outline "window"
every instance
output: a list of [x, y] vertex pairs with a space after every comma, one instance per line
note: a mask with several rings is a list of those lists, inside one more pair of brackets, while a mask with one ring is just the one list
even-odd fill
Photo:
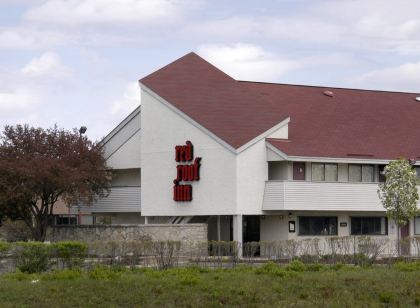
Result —
[[80, 224], [83, 225], [91, 225], [95, 224], [95, 216], [89, 215], [81, 215], [80, 218]]
[[415, 167], [416, 175], [417, 173], [417, 178], [420, 179], [420, 167]]
[[56, 215], [55, 224], [58, 225], [77, 225], [77, 216], [75, 215]]
[[364, 165], [350, 164], [349, 167], [349, 182], [373, 182], [374, 180], [374, 167], [371, 165]]
[[387, 225], [388, 227], [387, 218], [385, 217], [351, 217], [351, 235], [384, 235], [388, 234], [388, 230]]
[[337, 164], [330, 164], [316, 163], [312, 163], [312, 181], [337, 181], [338, 179], [338, 168]]
[[417, 216], [414, 220], [414, 234], [416, 235], [420, 235], [420, 215], [418, 218]]
[[299, 219], [299, 235], [337, 235], [337, 217], [328, 217], [306, 216], [300, 216]]
[[328, 181], [337, 181], [338, 179], [338, 166], [335, 164], [325, 164], [325, 180]]
[[377, 166], [379, 167], [379, 182], [385, 182], [386, 180], [385, 173], [385, 169], [386, 165], [381, 165]]
[[312, 181], [324, 181], [325, 179], [325, 177], [324, 164], [314, 163], [312, 163]]

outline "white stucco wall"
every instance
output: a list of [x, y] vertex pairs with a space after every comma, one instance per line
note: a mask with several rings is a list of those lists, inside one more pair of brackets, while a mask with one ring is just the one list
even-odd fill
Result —
[[121, 124], [116, 127], [115, 131], [111, 132], [109, 137], [105, 138], [105, 156], [107, 159], [107, 165], [114, 169], [119, 169], [140, 168], [141, 164], [141, 153], [140, 148], [141, 142], [140, 119], [140, 111], [136, 111], [124, 120]]
[[[142, 183], [142, 216], [182, 216], [205, 215], [231, 215], [236, 213], [236, 158], [234, 154], [211, 137], [189, 122], [180, 115], [158, 100], [158, 98], [142, 90], [141, 132], [142, 131], [141, 147], [142, 167], [141, 171]], [[193, 189], [193, 200], [189, 202], [173, 202], [173, 181], [176, 176], [176, 167], [174, 147], [178, 145], [184, 145], [188, 139], [194, 144], [194, 157], [202, 157], [200, 172], [200, 181], [191, 182]], [[264, 184], [263, 180], [260, 184]]]
[[141, 131], [137, 131], [136, 133], [107, 159], [107, 164], [114, 169], [140, 168], [141, 164], [141, 154], [140, 150], [141, 138]]
[[267, 241], [288, 240], [288, 225], [287, 220], [288, 222], [287, 215], [266, 215], [263, 220], [262, 218], [260, 224], [260, 241]]
[[[236, 193], [237, 199], [237, 212], [245, 215], [253, 215], [262, 213], [262, 207], [265, 183], [268, 179], [268, 169], [266, 143], [264, 138], [238, 154], [236, 163], [237, 165], [236, 175], [237, 187]], [[272, 133], [278, 138], [287, 138], [288, 131], [287, 124]]]

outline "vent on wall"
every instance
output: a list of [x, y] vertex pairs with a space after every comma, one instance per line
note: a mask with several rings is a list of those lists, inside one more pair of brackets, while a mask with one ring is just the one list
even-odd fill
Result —
[[334, 96], [334, 93], [333, 92], [329, 90], [325, 90], [323, 93], [325, 96], [332, 97]]

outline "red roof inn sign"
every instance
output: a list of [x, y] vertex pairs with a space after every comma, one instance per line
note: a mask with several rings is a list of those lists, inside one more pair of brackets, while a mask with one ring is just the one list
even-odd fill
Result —
[[176, 166], [177, 173], [176, 177], [173, 182], [174, 183], [173, 190], [173, 201], [192, 201], [192, 190], [193, 188], [191, 184], [181, 184], [181, 182], [191, 182], [200, 180], [200, 165], [201, 157], [194, 158], [193, 144], [187, 140], [185, 145], [179, 145], [175, 146], [175, 161], [180, 164]]

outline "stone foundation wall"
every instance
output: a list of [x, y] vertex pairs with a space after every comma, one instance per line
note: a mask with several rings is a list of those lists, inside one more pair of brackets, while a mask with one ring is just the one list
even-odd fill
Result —
[[141, 240], [164, 241], [178, 241], [195, 243], [207, 241], [207, 224], [150, 224], [148, 225], [90, 225], [68, 226], [55, 226], [49, 228], [46, 240], [55, 242], [73, 240], [86, 242], [109, 241], [132, 241]]

